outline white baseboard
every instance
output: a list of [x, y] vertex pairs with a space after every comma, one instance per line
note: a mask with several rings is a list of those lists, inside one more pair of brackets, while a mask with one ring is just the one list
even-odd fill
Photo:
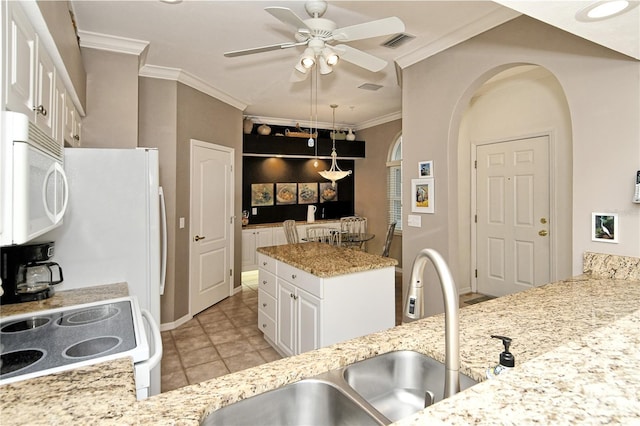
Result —
[[188, 314], [184, 316], [175, 321], [168, 323], [162, 323], [160, 327], [161, 332], [162, 331], [169, 331], [174, 329], [187, 322], [193, 318], [190, 314]]

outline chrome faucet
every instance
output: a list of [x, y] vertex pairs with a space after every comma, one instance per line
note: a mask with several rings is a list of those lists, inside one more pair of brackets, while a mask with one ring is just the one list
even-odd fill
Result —
[[460, 391], [459, 376], [459, 320], [458, 313], [459, 305], [457, 289], [449, 268], [440, 254], [433, 249], [427, 248], [420, 251], [416, 257], [413, 264], [407, 299], [405, 305], [404, 314], [411, 319], [421, 319], [424, 314], [423, 289], [422, 283], [424, 268], [428, 259], [432, 261], [438, 275], [443, 295], [445, 310], [445, 374], [444, 397], [449, 397]]

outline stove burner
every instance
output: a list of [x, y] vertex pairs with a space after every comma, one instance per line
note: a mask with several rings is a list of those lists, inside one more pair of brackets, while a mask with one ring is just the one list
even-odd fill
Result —
[[1, 359], [0, 376], [14, 372], [30, 366], [42, 359], [45, 354], [43, 351], [35, 349], [26, 349], [7, 353], [0, 355]]
[[88, 324], [104, 320], [112, 317], [116, 315], [121, 311], [117, 308], [109, 305], [105, 306], [101, 306], [77, 312], [67, 316], [63, 316], [58, 322], [59, 325], [64, 326], [74, 326]]
[[71, 358], [82, 358], [95, 356], [107, 352], [121, 344], [122, 339], [112, 336], [105, 336], [91, 339], [80, 342], [69, 347], [63, 352], [63, 356]]
[[24, 320], [18, 321], [8, 324], [0, 329], [0, 332], [7, 333], [13, 333], [36, 329], [37, 328], [46, 325], [51, 320], [48, 318], [38, 317], [34, 317]]

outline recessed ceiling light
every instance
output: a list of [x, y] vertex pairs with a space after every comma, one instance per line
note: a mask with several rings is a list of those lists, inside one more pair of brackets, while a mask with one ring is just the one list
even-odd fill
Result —
[[365, 83], [357, 87], [360, 89], [374, 91], [376, 91], [383, 87], [383, 86], [377, 84], [369, 83]]
[[580, 21], [596, 21], [610, 18], [619, 15], [628, 11], [637, 5], [638, 2], [631, 2], [627, 0], [606, 0], [604, 1], [597, 1], [577, 12], [576, 19]]
[[162, 2], [170, 4], [175, 4], [180, 3], [183, 1], [181, 0], [159, 0]]

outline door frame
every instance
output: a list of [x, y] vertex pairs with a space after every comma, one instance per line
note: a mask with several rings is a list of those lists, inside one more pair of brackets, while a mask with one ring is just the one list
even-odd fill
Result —
[[228, 153], [231, 161], [231, 174], [229, 184], [230, 195], [229, 230], [229, 264], [231, 269], [231, 273], [229, 279], [229, 296], [234, 295], [234, 284], [236, 271], [235, 268], [235, 232], [235, 156], [235, 149], [230, 147], [216, 144], [195, 139], [190, 139], [189, 178], [189, 225], [188, 229], [189, 249], [189, 280], [188, 284], [189, 294], [189, 317], [193, 318], [191, 302], [191, 292], [192, 278], [191, 267], [193, 254], [191, 241], [192, 231], [191, 226], [193, 222], [193, 211], [192, 207], [193, 197], [193, 183], [191, 179], [191, 175], [193, 170], [193, 153], [194, 147], [199, 147], [207, 149], [214, 149]]
[[556, 153], [556, 140], [553, 129], [544, 131], [511, 136], [498, 139], [488, 140], [471, 143], [471, 188], [470, 213], [471, 233], [470, 237], [471, 243], [471, 291], [476, 293], [478, 286], [476, 273], [477, 267], [477, 224], [475, 219], [477, 208], [477, 167], [475, 167], [477, 159], [477, 150], [478, 146], [516, 141], [517, 140], [541, 137], [547, 137], [549, 141], [549, 210], [550, 258], [549, 270], [550, 276], [550, 282], [555, 282], [557, 278], [557, 224], [559, 219], [556, 207]]

